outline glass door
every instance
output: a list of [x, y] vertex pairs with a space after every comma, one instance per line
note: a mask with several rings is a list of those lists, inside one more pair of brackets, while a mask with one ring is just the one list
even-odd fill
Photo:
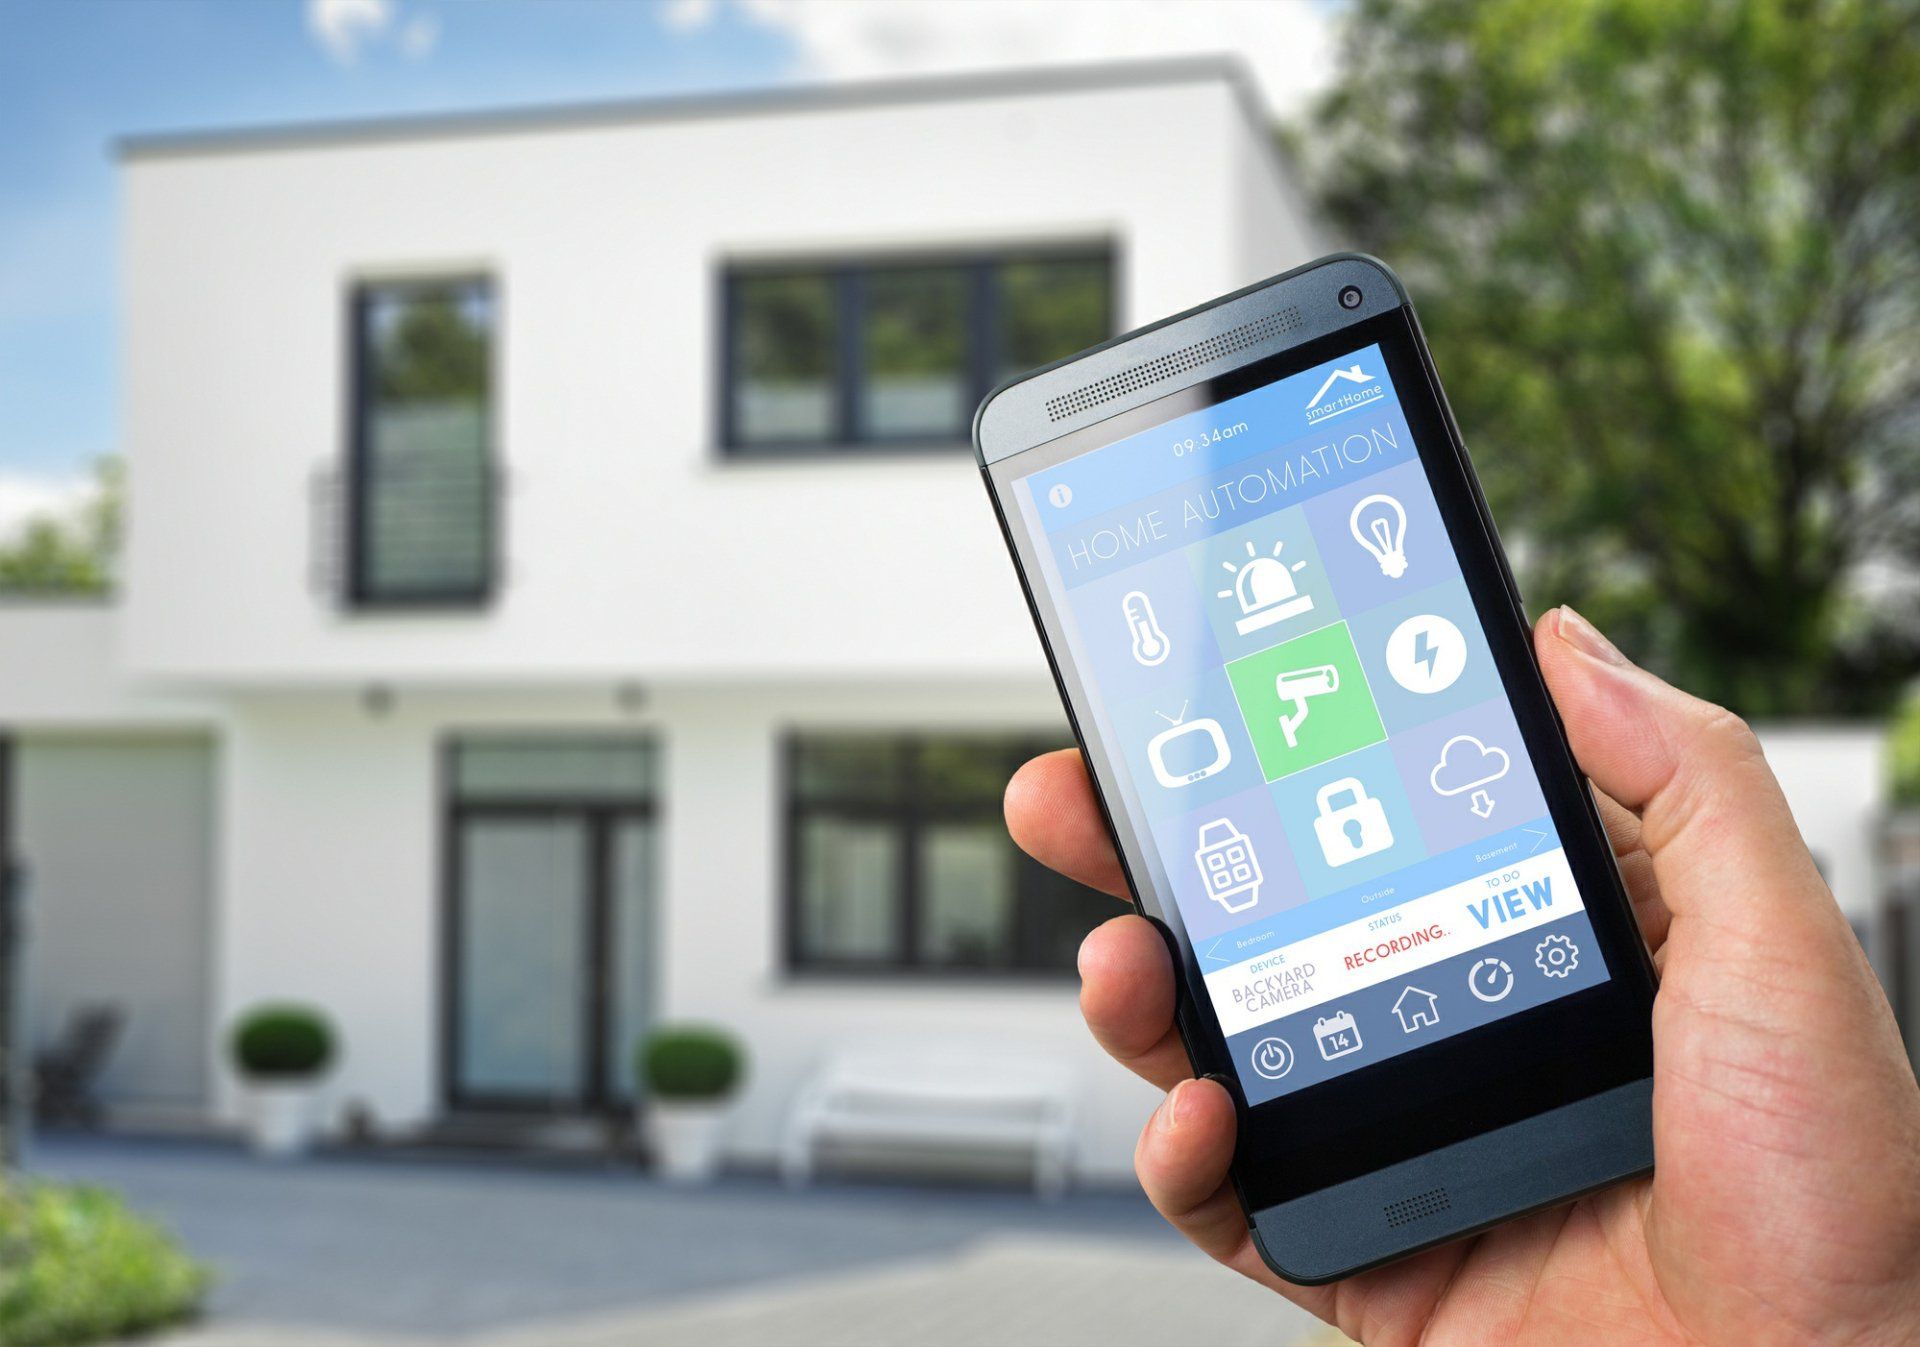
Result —
[[586, 991], [580, 976], [590, 935], [586, 928], [591, 885], [588, 820], [576, 815], [518, 817], [477, 814], [466, 816], [458, 830], [458, 927], [455, 980], [458, 989], [455, 1094], [464, 1100], [512, 1102], [562, 1109], [581, 1106], [590, 1091], [585, 1058], [590, 1029]]
[[452, 1108], [565, 1112], [605, 1110], [635, 1099], [634, 1052], [648, 1022], [657, 835], [651, 807], [652, 749], [643, 741], [574, 742], [474, 740], [452, 745], [448, 807], [444, 1091]]
[[608, 853], [608, 915], [605, 964], [610, 999], [605, 1008], [605, 1076], [615, 1102], [631, 1103], [641, 1094], [634, 1067], [637, 1048], [649, 1024], [651, 953], [653, 942], [653, 886], [656, 869], [656, 823], [651, 817], [634, 816], [608, 819], [605, 843]]

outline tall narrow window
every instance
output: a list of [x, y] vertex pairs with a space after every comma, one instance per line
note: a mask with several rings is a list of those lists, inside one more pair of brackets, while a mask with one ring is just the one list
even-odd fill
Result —
[[348, 599], [358, 605], [469, 606], [489, 598], [493, 572], [495, 499], [490, 442], [491, 378], [494, 308], [491, 283], [483, 279], [367, 284], [354, 294], [354, 409], [348, 533]]
[[725, 354], [722, 438], [728, 453], [758, 455], [964, 444], [974, 407], [993, 385], [1020, 371], [1061, 358], [1113, 334], [1112, 254], [1099, 247], [1016, 253], [735, 266], [727, 270], [724, 303]]

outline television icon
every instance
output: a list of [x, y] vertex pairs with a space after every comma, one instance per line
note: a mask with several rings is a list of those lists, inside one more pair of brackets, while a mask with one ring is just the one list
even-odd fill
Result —
[[1155, 778], [1161, 786], [1171, 789], [1182, 787], [1218, 774], [1232, 762], [1231, 749], [1222, 725], [1212, 717], [1178, 722], [1153, 736], [1147, 746], [1147, 755]]

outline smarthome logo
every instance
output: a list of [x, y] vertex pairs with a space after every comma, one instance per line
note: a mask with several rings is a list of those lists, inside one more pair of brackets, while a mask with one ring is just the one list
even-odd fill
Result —
[[1376, 377], [1365, 372], [1360, 364], [1343, 369], [1337, 368], [1330, 373], [1305, 409], [1305, 419], [1311, 425], [1384, 399], [1383, 387]]

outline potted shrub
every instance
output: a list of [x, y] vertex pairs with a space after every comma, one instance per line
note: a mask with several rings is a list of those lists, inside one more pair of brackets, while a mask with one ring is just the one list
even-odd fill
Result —
[[304, 1153], [312, 1137], [317, 1082], [334, 1057], [334, 1034], [324, 1015], [316, 1009], [295, 1005], [257, 1007], [243, 1016], [234, 1028], [230, 1045], [235, 1066], [246, 1083], [247, 1118], [254, 1150], [266, 1156], [285, 1157]]
[[718, 1172], [727, 1104], [735, 1093], [744, 1072], [744, 1054], [735, 1037], [717, 1028], [687, 1025], [663, 1027], [643, 1039], [636, 1052], [636, 1071], [646, 1090], [645, 1128], [650, 1151], [663, 1176], [674, 1182], [705, 1182]]

